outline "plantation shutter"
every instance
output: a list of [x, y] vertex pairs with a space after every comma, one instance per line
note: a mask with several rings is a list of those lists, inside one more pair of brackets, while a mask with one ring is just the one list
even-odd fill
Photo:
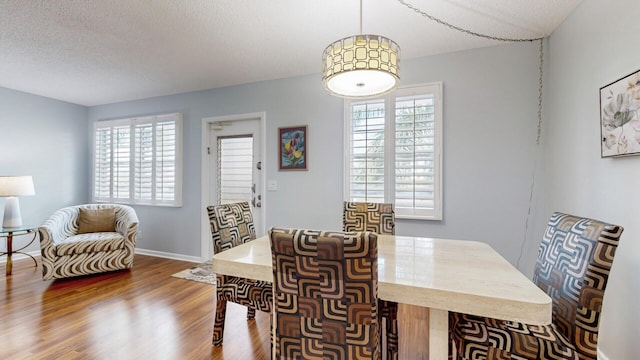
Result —
[[372, 101], [353, 103], [351, 108], [350, 139], [349, 149], [351, 153], [349, 171], [349, 196], [351, 201], [366, 202], [384, 202], [385, 196], [385, 155], [384, 151], [385, 133], [385, 112], [384, 99]]
[[217, 168], [218, 172], [218, 204], [225, 204], [243, 201], [251, 201], [252, 197], [252, 193], [251, 189], [253, 182], [252, 174], [253, 166], [253, 138], [250, 134], [245, 136], [219, 137], [217, 142], [218, 150], [218, 164]]
[[130, 126], [126, 125], [124, 126], [116, 126], [112, 128], [112, 135], [113, 133], [112, 144], [112, 169], [113, 173], [112, 184], [112, 198], [117, 199], [128, 199], [129, 197], [131, 166], [131, 158], [130, 154], [131, 150], [131, 131]]
[[401, 88], [383, 98], [363, 101], [345, 101], [345, 165], [344, 172], [345, 200], [361, 202], [394, 203], [396, 218], [438, 220], [442, 219], [442, 173], [441, 169], [442, 155], [441, 149], [442, 137], [442, 83], [435, 83]]
[[181, 206], [181, 138], [182, 134], [181, 117], [180, 113], [136, 118], [95, 122], [94, 187], [94, 200], [99, 201], [154, 205]]
[[143, 123], [135, 126], [135, 171], [134, 190], [136, 199], [150, 201], [153, 199], [153, 192], [154, 154], [154, 127], [152, 123]]
[[425, 211], [435, 210], [434, 195], [435, 132], [435, 117], [434, 94], [413, 96], [396, 98], [395, 116], [395, 206], [399, 214], [407, 211], [411, 214], [419, 214]]
[[171, 201], [175, 200], [176, 196], [177, 151], [176, 121], [169, 119], [165, 116], [159, 117], [158, 121], [155, 125], [156, 136], [155, 137], [156, 141], [155, 150], [156, 148], [155, 173], [155, 199], [159, 201]]
[[109, 199], [111, 192], [111, 150], [112, 136], [111, 127], [99, 128], [95, 130], [95, 144], [94, 165], [95, 169], [94, 184], [94, 193], [96, 199]]

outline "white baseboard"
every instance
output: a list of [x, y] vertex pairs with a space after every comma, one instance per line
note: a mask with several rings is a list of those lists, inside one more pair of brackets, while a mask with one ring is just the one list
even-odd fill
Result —
[[150, 256], [166, 258], [176, 260], [186, 261], [188, 262], [199, 263], [203, 261], [200, 257], [177, 254], [145, 249], [136, 248], [135, 251], [136, 254], [146, 255]]
[[[13, 253], [12, 256], [12, 261], [13, 261], [30, 258], [28, 256], [20, 253]], [[25, 252], [28, 254], [36, 258], [40, 258], [40, 250], [34, 250], [36, 251]], [[0, 264], [6, 263], [7, 259], [7, 255], [4, 255], [0, 257]]]
[[[202, 259], [200, 257], [184, 255], [180, 254], [169, 253], [152, 250], [140, 249], [136, 248], [134, 253], [138, 254], [150, 256], [166, 258], [176, 260], [198, 263], [202, 262]], [[28, 258], [25, 254], [15, 253], [12, 256], [12, 260], [15, 261]], [[34, 250], [26, 253], [36, 258], [39, 258], [41, 254], [39, 250]], [[0, 256], [0, 264], [6, 263], [8, 257], [4, 256]]]
[[609, 360], [609, 359], [598, 347], [597, 352], [597, 359], [600, 360]]

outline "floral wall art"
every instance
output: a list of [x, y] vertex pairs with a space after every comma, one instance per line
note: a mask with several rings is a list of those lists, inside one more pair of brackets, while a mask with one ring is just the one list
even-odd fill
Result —
[[300, 126], [296, 127], [279, 128], [279, 170], [307, 170], [307, 162], [308, 158], [307, 149], [307, 126]]
[[635, 155], [640, 154], [640, 70], [635, 72], [600, 88], [601, 142], [601, 156], [605, 157], [629, 155]]

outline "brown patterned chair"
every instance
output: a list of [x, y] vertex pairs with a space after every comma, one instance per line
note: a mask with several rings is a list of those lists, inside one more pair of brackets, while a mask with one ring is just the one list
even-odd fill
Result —
[[[383, 203], [343, 202], [343, 231], [370, 231], [380, 234], [394, 235], [395, 231], [395, 216], [393, 204]], [[383, 350], [386, 348], [386, 358], [390, 360], [397, 360], [399, 343], [398, 334], [398, 323], [397, 319], [398, 309], [398, 304], [390, 301], [379, 300], [379, 316], [381, 317], [380, 324], [385, 332], [383, 335], [381, 328], [381, 342]]]
[[602, 303], [609, 273], [623, 227], [594, 220], [555, 212], [550, 219], [539, 250], [533, 281], [551, 297], [553, 305], [552, 312], [552, 325], [536, 326], [513, 322], [455, 313], [450, 314], [451, 335], [455, 345], [458, 359], [596, 359], [598, 333]]
[[[271, 312], [273, 297], [271, 283], [226, 275], [216, 275], [216, 309], [212, 344], [216, 346], [222, 345], [227, 301], [231, 301], [248, 307], [247, 318], [254, 319], [256, 310]], [[248, 201], [239, 203], [227, 204], [207, 207], [208, 214], [210, 221], [214, 252], [216, 254], [239, 245], [256, 239], [252, 215]]]
[[377, 299], [377, 234], [369, 232], [336, 232], [273, 228], [269, 231], [273, 263], [275, 299], [275, 343], [276, 359], [301, 359], [310, 360], [333, 359], [380, 359]]

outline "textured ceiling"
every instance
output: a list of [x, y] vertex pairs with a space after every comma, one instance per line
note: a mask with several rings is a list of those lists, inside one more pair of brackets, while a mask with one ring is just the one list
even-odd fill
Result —
[[[359, 0], [31, 0], [0, 0], [0, 86], [88, 106], [309, 74], [320, 74], [322, 52], [328, 44], [340, 38], [359, 33]], [[447, 22], [477, 32], [506, 37], [538, 37], [550, 34], [582, 0], [405, 0], [410, 4]], [[455, 31], [427, 19], [394, 0], [364, 0], [362, 32], [388, 36], [400, 45], [402, 60], [472, 48], [496, 45], [497, 41], [481, 39]]]

